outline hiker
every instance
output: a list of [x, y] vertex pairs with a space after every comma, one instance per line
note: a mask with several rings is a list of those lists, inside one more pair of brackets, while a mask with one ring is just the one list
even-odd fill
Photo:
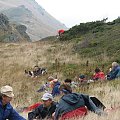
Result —
[[41, 68], [38, 66], [34, 66], [33, 75], [33, 77], [38, 77], [40, 75], [44, 75], [42, 74], [47, 73], [47, 70], [45, 68]]
[[57, 103], [53, 101], [53, 97], [50, 93], [47, 93], [43, 94], [43, 95], [41, 99], [43, 100], [43, 104], [42, 104], [34, 110], [33, 111], [28, 113], [28, 120], [41, 119], [46, 119], [44, 118], [48, 119], [52, 118], [52, 115], [55, 111]]
[[55, 80], [50, 81], [50, 86], [52, 89], [52, 93], [51, 93], [53, 96], [54, 97], [58, 95], [60, 95], [60, 89], [59, 91], [60, 81], [59, 83], [58, 79], [53, 79]]
[[87, 82], [86, 76], [83, 74], [82, 73], [79, 77], [79, 80], [80, 84], [86, 84]]
[[63, 95], [61, 98], [55, 111], [55, 116], [54, 114], [55, 120], [57, 120], [61, 117], [62, 120], [66, 118], [68, 118], [66, 119], [70, 118], [77, 116], [75, 117], [81, 117], [87, 114], [88, 109], [89, 110], [99, 115], [101, 115], [103, 112], [103, 110], [98, 108], [92, 101], [88, 95], [81, 94], [77, 93], [72, 93], [72, 88], [68, 85], [63, 84], [63, 85], [60, 86], [60, 91], [62, 91]]
[[31, 77], [37, 77], [46, 73], [47, 73], [47, 70], [45, 68], [41, 68], [38, 66], [34, 66], [34, 70], [33, 71], [29, 71], [25, 70], [25, 74], [26, 74]]
[[105, 75], [98, 67], [97, 69], [96, 67], [95, 72], [92, 78], [94, 80], [105, 80]]
[[113, 62], [112, 65], [111, 71], [107, 74], [107, 80], [112, 80], [116, 78], [119, 78], [120, 76], [120, 66], [117, 62]]
[[13, 92], [13, 88], [10, 86], [6, 85], [6, 86], [1, 87], [0, 94], [0, 120], [24, 120], [26, 119], [21, 116], [15, 111], [10, 103], [12, 99], [14, 96]]
[[70, 85], [72, 88], [76, 88], [77, 86], [75, 82], [68, 78], [64, 80], [64, 84]]
[[38, 91], [37, 89], [37, 92], [41, 92], [45, 91], [49, 92], [50, 90], [51, 88], [52, 90], [51, 94], [54, 96], [61, 94], [60, 93], [59, 89], [60, 83], [57, 78], [56, 80], [55, 78], [51, 76], [49, 77], [48, 78], [48, 82], [47, 82], [40, 87]]
[[59, 37], [60, 37], [64, 34], [65, 30], [61, 29], [57, 31], [59, 32], [58, 33]]

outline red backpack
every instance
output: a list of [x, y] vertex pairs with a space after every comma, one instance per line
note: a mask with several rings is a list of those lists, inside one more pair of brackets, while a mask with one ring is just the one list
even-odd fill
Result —
[[78, 117], [76, 118], [84, 117], [87, 113], [87, 108], [85, 107], [82, 107], [78, 108], [74, 110], [63, 114], [60, 120], [71, 119], [71, 118], [75, 118]]

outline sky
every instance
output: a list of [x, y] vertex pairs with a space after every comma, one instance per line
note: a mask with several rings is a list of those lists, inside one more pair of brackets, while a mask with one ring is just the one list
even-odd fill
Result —
[[101, 20], [105, 18], [108, 18], [108, 21], [111, 21], [119, 17], [120, 17], [120, 0], [36, 0], [37, 3], [42, 7], [51, 15], [62, 23], [66, 25], [69, 28], [73, 27], [71, 26], [79, 25], [81, 23], [91, 22], [92, 21]]

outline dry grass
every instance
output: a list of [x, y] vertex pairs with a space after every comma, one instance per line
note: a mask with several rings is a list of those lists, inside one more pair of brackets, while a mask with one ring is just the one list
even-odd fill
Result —
[[[7, 84], [11, 85], [14, 89], [15, 95], [15, 97], [12, 103], [13, 103], [14, 107], [19, 106], [27, 106], [39, 101], [40, 99], [40, 94], [42, 93], [37, 93], [36, 90], [38, 90], [42, 83], [44, 83], [49, 75], [57, 75], [60, 80], [63, 80], [65, 77], [63, 72], [53, 67], [57, 61], [60, 65], [58, 65], [60, 70], [62, 66], [62, 65], [70, 63], [71, 64], [76, 64], [77, 66], [81, 64], [85, 64], [87, 60], [89, 60], [91, 64], [92, 64], [96, 63], [94, 59], [89, 59], [84, 58], [77, 54], [73, 54], [72, 50], [73, 42], [69, 43], [69, 42], [64, 43], [53, 41], [47, 42], [49, 41], [40, 41], [42, 42], [30, 43], [23, 43], [19, 44], [15, 43], [1, 43], [0, 46], [0, 76], [1, 76], [0, 83], [0, 87]], [[107, 108], [115, 107], [120, 104], [120, 97], [119, 99], [120, 91], [120, 81], [118, 80], [119, 81], [115, 81], [100, 83], [93, 84], [91, 85], [78, 88], [74, 91], [85, 93], [96, 96], [104, 103]], [[26, 77], [24, 74], [24, 70], [27, 69], [32, 69], [35, 65], [39, 65], [39, 66], [48, 68], [48, 74], [35, 78]], [[118, 120], [120, 117], [119, 110], [108, 116], [104, 117], [99, 117], [92, 113], [91, 113], [83, 119], [85, 120]], [[106, 57], [103, 58], [107, 59]]]

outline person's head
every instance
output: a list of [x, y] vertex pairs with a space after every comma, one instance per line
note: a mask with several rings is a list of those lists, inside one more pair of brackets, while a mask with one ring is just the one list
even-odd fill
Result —
[[95, 73], [97, 73], [101, 71], [99, 70], [101, 69], [97, 68], [95, 69]]
[[48, 107], [51, 106], [52, 102], [53, 104], [53, 98], [52, 94], [48, 93], [47, 93], [43, 94], [43, 95], [41, 99], [43, 100], [44, 107]]
[[61, 84], [59, 89], [62, 93], [67, 94], [72, 93], [72, 89], [70, 85], [66, 84], [62, 84], [62, 86]]
[[66, 84], [70, 85], [72, 81], [71, 79], [65, 79], [64, 82], [64, 84]]
[[113, 62], [112, 65], [112, 67], [115, 67], [119, 65], [117, 62]]
[[35, 71], [39, 70], [39, 66], [34, 66], [34, 71]]
[[0, 90], [2, 102], [4, 105], [10, 102], [14, 96], [13, 92], [13, 88], [10, 86], [7, 85], [0, 88], [2, 89]]

